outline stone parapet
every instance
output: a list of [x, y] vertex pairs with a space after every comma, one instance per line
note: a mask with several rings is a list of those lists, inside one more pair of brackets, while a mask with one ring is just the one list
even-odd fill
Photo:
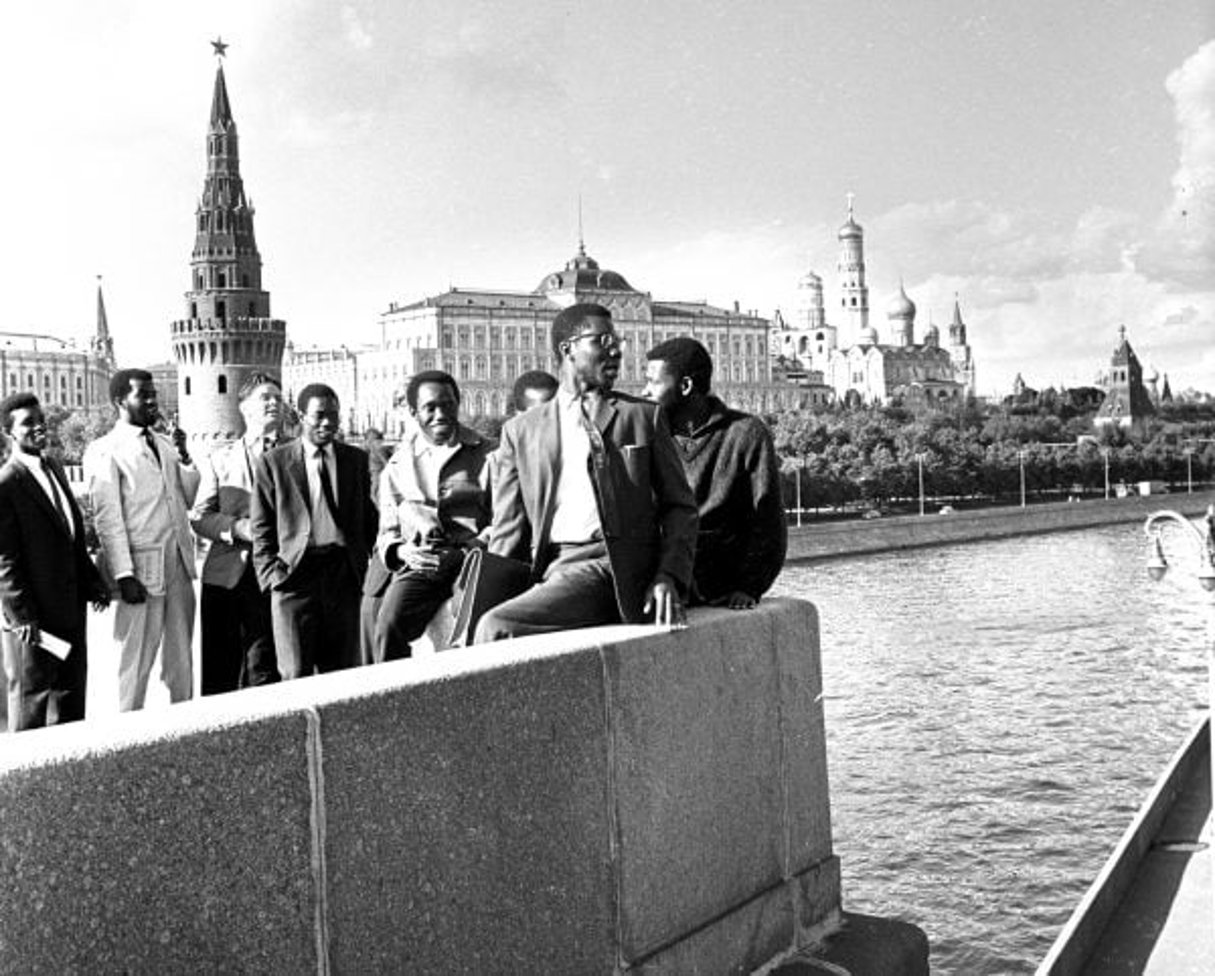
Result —
[[839, 863], [832, 851], [816, 612], [804, 601], [772, 600], [750, 613], [698, 610], [686, 632], [630, 626], [591, 629], [468, 649], [208, 698], [156, 713], [125, 715], [104, 728], [82, 723], [7, 738], [0, 764], [0, 972], [624, 973], [747, 973], [834, 933], [840, 925]]

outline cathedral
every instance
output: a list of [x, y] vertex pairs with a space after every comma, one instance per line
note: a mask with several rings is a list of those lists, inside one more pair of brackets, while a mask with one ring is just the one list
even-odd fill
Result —
[[880, 331], [870, 323], [869, 289], [866, 282], [863, 229], [855, 220], [850, 197], [847, 218], [838, 233], [840, 252], [837, 267], [840, 295], [835, 325], [828, 322], [821, 277], [811, 270], [798, 283], [799, 296], [792, 322], [779, 321], [773, 335], [773, 354], [787, 375], [802, 374], [820, 377], [839, 403], [886, 404], [898, 401], [913, 408], [960, 401], [975, 393], [975, 363], [956, 296], [945, 346], [939, 328], [931, 322], [917, 343], [916, 338], [916, 307], [900, 281], [899, 291], [887, 305], [885, 329]]
[[[195, 242], [191, 259], [191, 289], [185, 293], [187, 316], [172, 323], [172, 346], [177, 368], [179, 423], [202, 454], [215, 443], [239, 437], [243, 429], [237, 394], [246, 376], [261, 370], [279, 376], [286, 337], [286, 323], [271, 316], [269, 293], [262, 289], [260, 256], [254, 236], [254, 209], [246, 194], [240, 173], [237, 128], [233, 118], [221, 61], [215, 78], [206, 145], [207, 167], [203, 189], [195, 214]], [[226, 45], [215, 41], [215, 53], [222, 58]]]

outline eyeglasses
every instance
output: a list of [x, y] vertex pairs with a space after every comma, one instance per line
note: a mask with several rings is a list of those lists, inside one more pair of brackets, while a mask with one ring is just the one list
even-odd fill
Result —
[[583, 338], [590, 339], [595, 344], [604, 349], [614, 348], [623, 349], [626, 341], [613, 332], [586, 332], [572, 336], [567, 341], [572, 344]]

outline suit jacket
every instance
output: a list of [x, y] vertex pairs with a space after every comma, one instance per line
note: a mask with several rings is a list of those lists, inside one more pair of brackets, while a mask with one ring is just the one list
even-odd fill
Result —
[[[251, 527], [254, 566], [261, 589], [268, 591], [286, 583], [298, 567], [307, 547], [311, 526], [310, 499], [305, 461], [305, 441], [301, 439], [266, 452], [254, 467], [255, 488], [251, 501]], [[333, 445], [337, 479], [336, 492], [338, 507], [336, 522], [345, 539], [347, 555], [356, 579], [362, 583], [376, 535], [378, 519], [371, 495], [368, 456], [363, 450], [335, 441]]]
[[83, 517], [58, 463], [47, 459], [63, 495], [74, 527], [74, 537], [69, 533], [52, 501], [29, 471], [11, 458], [0, 470], [0, 608], [7, 623], [17, 625], [32, 623], [76, 644], [85, 638], [87, 602], [102, 583], [98, 572], [87, 552]]
[[[626, 622], [643, 622], [644, 593], [659, 573], [667, 575], [684, 594], [690, 582], [697, 531], [697, 509], [665, 421], [656, 404], [610, 390], [598, 398], [592, 420], [600, 436], [592, 439], [591, 475], [621, 616]], [[549, 561], [549, 532], [555, 507], [560, 460], [558, 397], [512, 418], [503, 427], [494, 484], [494, 516], [489, 547], [492, 553], [531, 562], [534, 579], [539, 579]]]
[[96, 531], [109, 572], [114, 579], [135, 575], [135, 554], [141, 550], [162, 549], [166, 556], [176, 548], [191, 579], [196, 575], [194, 541], [187, 517], [199, 485], [199, 474], [193, 464], [183, 465], [170, 439], [155, 433], [159, 461], [153, 459], [142, 440], [142, 429], [119, 421], [111, 431], [90, 444], [84, 454], [84, 469], [89, 479]]
[[239, 539], [234, 535], [234, 526], [240, 519], [250, 518], [254, 466], [262, 454], [260, 440], [255, 447], [240, 438], [212, 453], [202, 467], [200, 485], [190, 517], [194, 531], [201, 537], [211, 541], [202, 570], [202, 583], [229, 589], [236, 588], [252, 559], [252, 544]]

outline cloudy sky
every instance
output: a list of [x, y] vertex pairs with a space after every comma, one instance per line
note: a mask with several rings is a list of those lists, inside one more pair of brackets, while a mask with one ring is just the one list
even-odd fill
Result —
[[300, 345], [369, 340], [382, 309], [461, 285], [529, 290], [576, 250], [580, 193], [588, 252], [653, 296], [790, 311], [798, 277], [811, 268], [824, 276], [830, 308], [836, 294], [836, 234], [851, 190], [866, 237], [871, 303], [879, 320], [901, 277], [920, 311], [917, 327], [946, 322], [958, 292], [978, 362], [980, 392], [1006, 392], [1018, 370], [1033, 385], [1089, 382], [1113, 349], [1122, 323], [1141, 358], [1169, 376], [1172, 387], [1215, 391], [1215, 11], [1209, 0], [1021, 0], [854, 0], [665, 0], [466, 2], [462, 0], [296, 0], [206, 3], [41, 0], [4, 10], [6, 53], [0, 64], [5, 101], [4, 329], [77, 336], [92, 330], [96, 275], [101, 273], [119, 358], [129, 364], [168, 358], [168, 321], [182, 315], [215, 64], [208, 41], [219, 34], [230, 44], [225, 69], [272, 307]]

